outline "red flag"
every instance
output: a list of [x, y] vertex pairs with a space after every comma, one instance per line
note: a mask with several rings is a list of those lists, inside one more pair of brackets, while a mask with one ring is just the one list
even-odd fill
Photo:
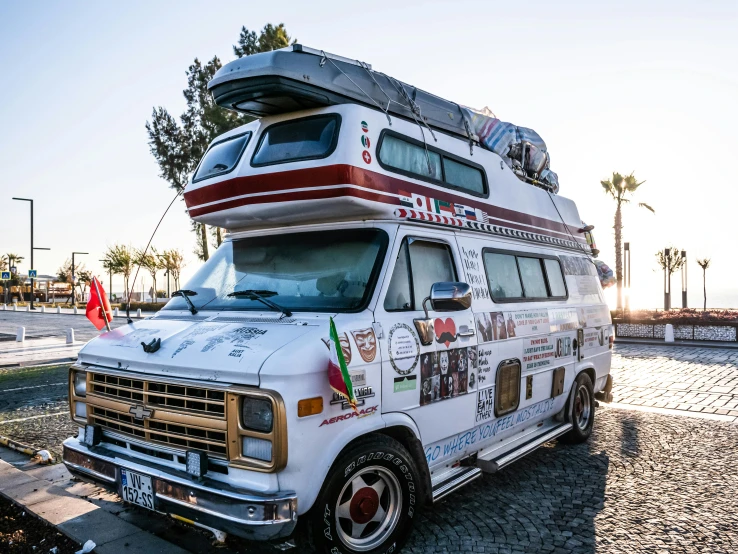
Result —
[[90, 298], [87, 304], [86, 311], [86, 316], [99, 331], [106, 326], [110, 331], [109, 323], [112, 319], [113, 315], [108, 299], [101, 283], [94, 276], [90, 284], [91, 291]]

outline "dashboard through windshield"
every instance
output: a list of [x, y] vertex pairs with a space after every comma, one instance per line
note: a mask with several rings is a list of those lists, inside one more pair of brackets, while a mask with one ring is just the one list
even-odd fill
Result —
[[[343, 229], [336, 230], [248, 237], [225, 242], [183, 288], [196, 293], [188, 296], [197, 310], [270, 310], [249, 291], [268, 292], [268, 300], [282, 308], [292, 311], [331, 312], [353, 312], [363, 310], [371, 297], [388, 243], [388, 235], [381, 229]], [[165, 306], [165, 310], [187, 310], [188, 306], [182, 297], [175, 297]]]

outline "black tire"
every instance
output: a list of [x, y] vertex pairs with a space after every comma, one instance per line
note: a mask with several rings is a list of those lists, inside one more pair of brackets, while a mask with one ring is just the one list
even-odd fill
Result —
[[[393, 438], [382, 435], [375, 435], [358, 440], [334, 463], [312, 510], [311, 522], [313, 541], [318, 552], [334, 554], [386, 554], [400, 551], [412, 531], [415, 517], [420, 507], [420, 474], [412, 457], [403, 445]], [[341, 517], [341, 513], [349, 517]]]
[[567, 421], [571, 422], [573, 426], [571, 430], [561, 437], [562, 442], [573, 444], [582, 443], [587, 441], [592, 433], [595, 416], [595, 401], [592, 381], [588, 374], [582, 372], [577, 377], [573, 385], [567, 406]]

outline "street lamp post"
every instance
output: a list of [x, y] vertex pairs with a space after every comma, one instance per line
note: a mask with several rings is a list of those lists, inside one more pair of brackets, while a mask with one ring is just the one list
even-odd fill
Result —
[[670, 310], [670, 249], [666, 248], [664, 251], [664, 258], [665, 262], [664, 269], [664, 310], [666, 311]]
[[[51, 250], [48, 248], [34, 248], [34, 218], [33, 199], [12, 197], [13, 200], [22, 201], [26, 201], [30, 203], [30, 240], [31, 252], [30, 261], [31, 269], [35, 270], [34, 259], [34, 250]], [[34, 279], [32, 276], [30, 279], [31, 286], [30, 303], [30, 310], [35, 310], [34, 305], [34, 300], [35, 296], [34, 291]]]
[[628, 312], [630, 311], [630, 301], [631, 283], [630, 278], [631, 274], [630, 270], [631, 266], [630, 245], [630, 242], [624, 242], [624, 258], [625, 266], [624, 270], [625, 300], [625, 311]]
[[72, 252], [72, 273], [71, 277], [72, 283], [72, 305], [76, 307], [76, 296], [74, 288], [75, 286], [75, 255], [85, 255], [90, 254], [85, 252]]
[[686, 259], [687, 255], [685, 250], [681, 250], [682, 265], [681, 269], [682, 285], [682, 307], [687, 309], [687, 266]]

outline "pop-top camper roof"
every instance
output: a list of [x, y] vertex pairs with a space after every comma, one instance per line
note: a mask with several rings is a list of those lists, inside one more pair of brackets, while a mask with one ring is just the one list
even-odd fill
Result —
[[499, 154], [520, 178], [554, 192], [558, 191], [557, 177], [549, 168], [549, 159], [545, 143], [535, 131], [508, 123], [436, 96], [375, 70], [368, 64], [295, 44], [287, 48], [240, 58], [222, 67], [210, 82], [208, 87], [218, 105], [258, 117], [281, 114], [306, 109], [348, 103], [359, 104], [412, 121], [418, 124], [452, 134]]

